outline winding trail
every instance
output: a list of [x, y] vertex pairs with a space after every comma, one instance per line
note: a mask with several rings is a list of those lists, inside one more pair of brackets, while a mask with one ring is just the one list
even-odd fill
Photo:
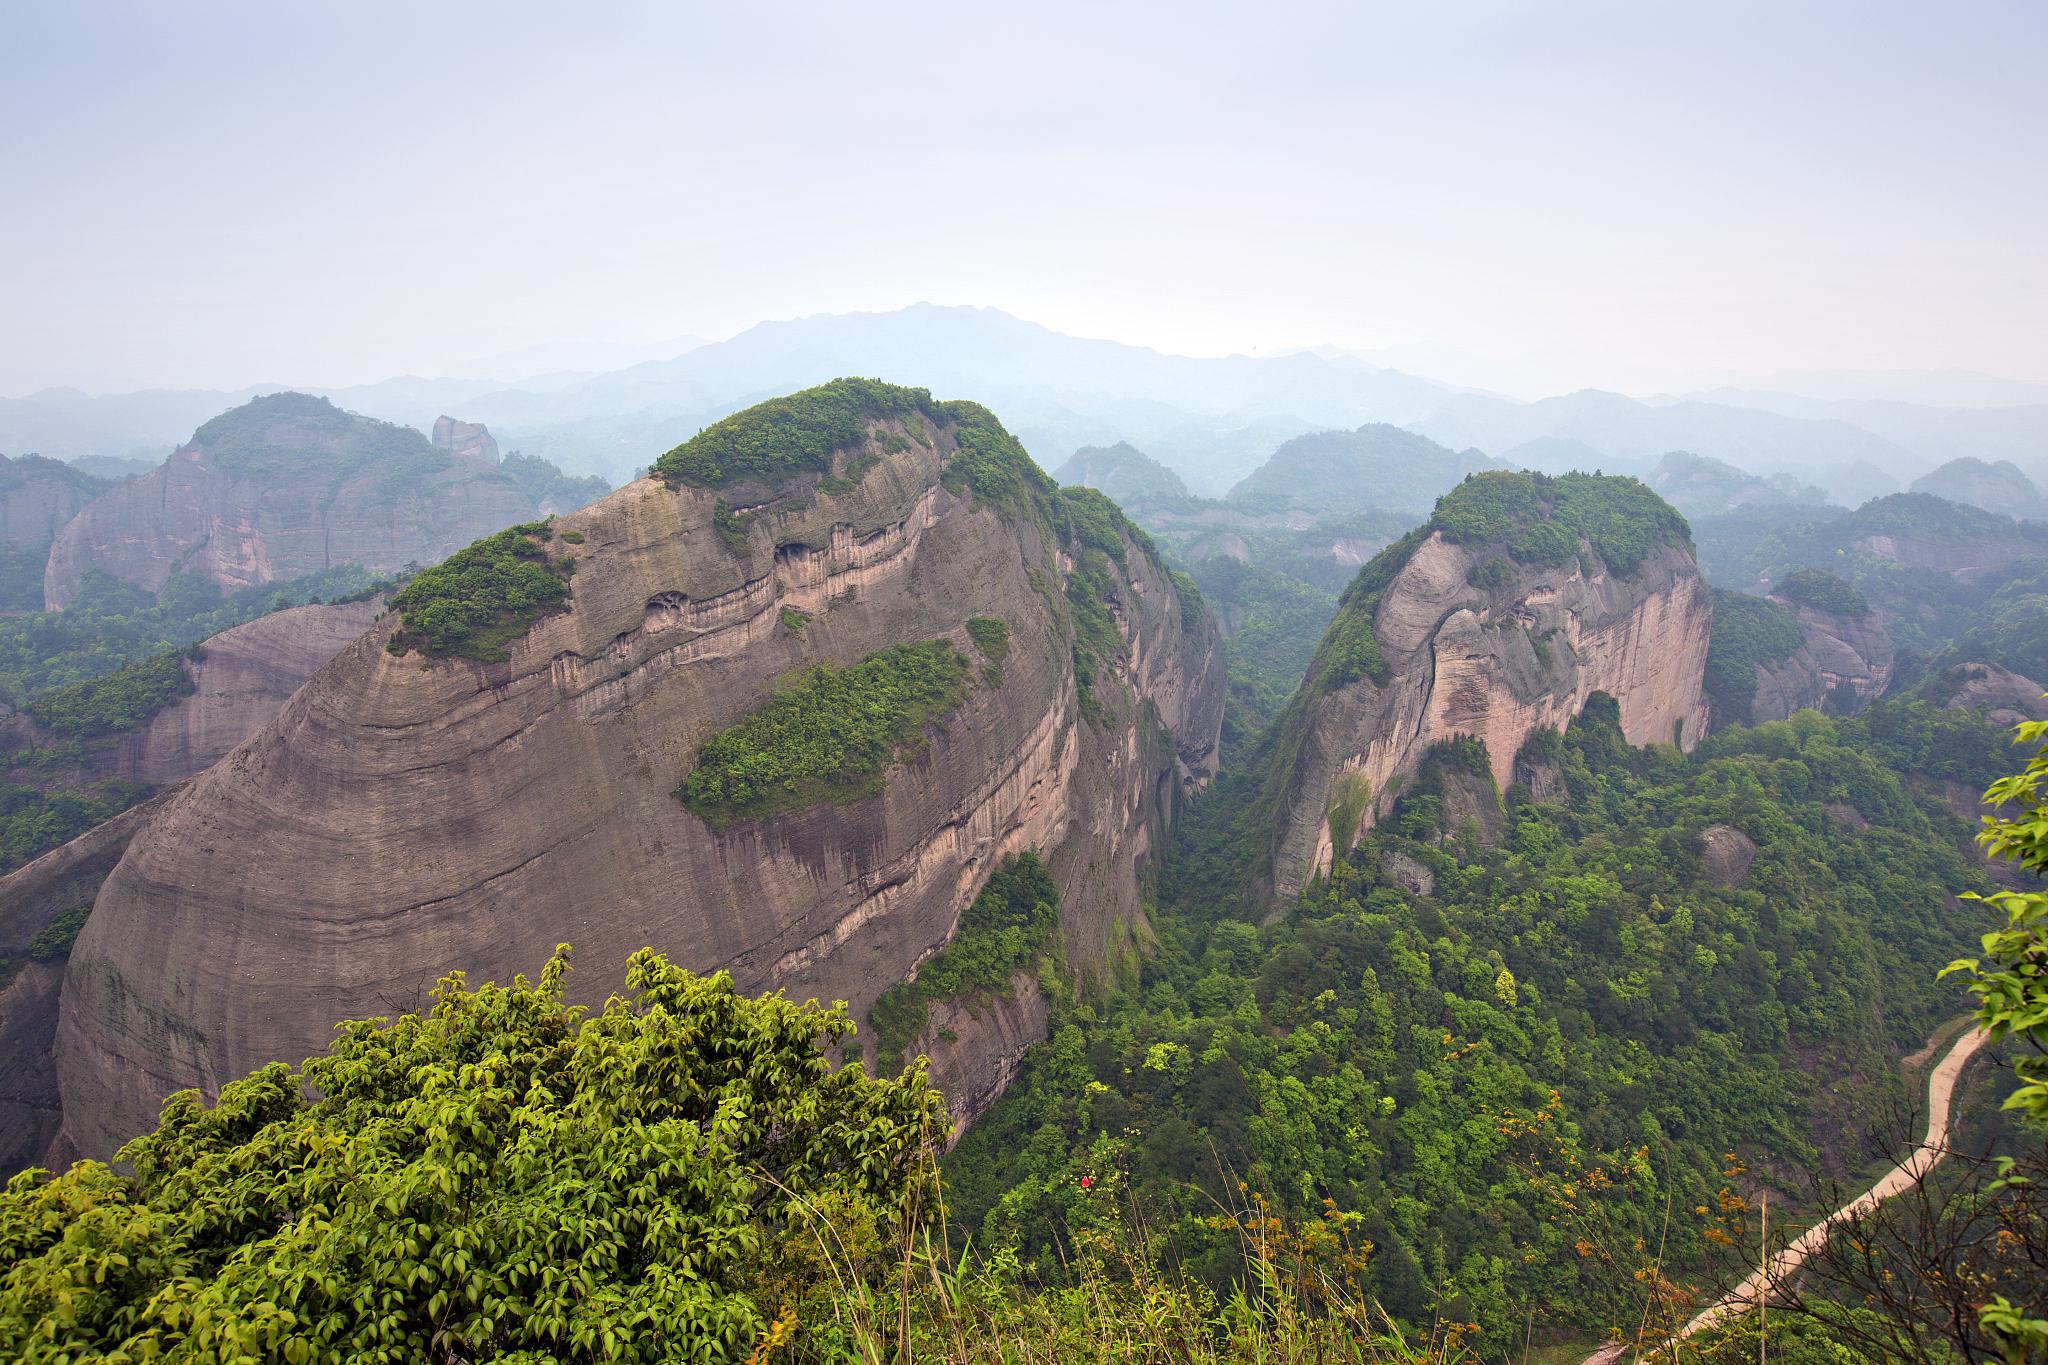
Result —
[[[1955, 1083], [1964, 1068], [1989, 1039], [1982, 1029], [1972, 1028], [1958, 1039], [1928, 1077], [1928, 1130], [1920, 1145], [1865, 1192], [1820, 1220], [1730, 1291], [1698, 1313], [1672, 1340], [1682, 1339], [1755, 1306], [1761, 1293], [1791, 1277], [1829, 1238], [1838, 1224], [1860, 1215], [1919, 1181], [1946, 1155]], [[1584, 1365], [1611, 1365], [1628, 1352], [1628, 1343], [1615, 1342], [1588, 1357]]]

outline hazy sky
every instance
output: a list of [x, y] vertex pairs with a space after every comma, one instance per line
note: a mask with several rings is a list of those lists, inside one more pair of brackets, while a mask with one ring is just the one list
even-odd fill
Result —
[[560, 338], [637, 342], [689, 333], [721, 337], [761, 319], [932, 301], [991, 304], [1061, 329], [1203, 354], [1314, 344], [1420, 347], [1439, 373], [1523, 390], [1679, 387], [1771, 370], [1966, 367], [2048, 381], [2048, 4], [1731, 3], [1326, 4], [948, 3], [478, 4], [313, 0], [235, 4], [7, 0], [0, 26], [0, 389], [348, 382], [451, 369], [478, 356]]

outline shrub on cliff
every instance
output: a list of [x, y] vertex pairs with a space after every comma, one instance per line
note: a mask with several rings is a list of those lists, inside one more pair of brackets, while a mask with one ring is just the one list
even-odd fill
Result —
[[889, 1082], [828, 1063], [824, 1050], [854, 1031], [843, 1010], [737, 994], [725, 974], [699, 978], [645, 949], [631, 959], [624, 996], [591, 1013], [564, 1003], [565, 949], [531, 982], [469, 988], [458, 974], [443, 981], [430, 1012], [344, 1024], [329, 1054], [294, 1067], [276, 1063], [226, 1087], [210, 1108], [189, 1090], [167, 1101], [159, 1128], [122, 1150], [132, 1175], [87, 1161], [56, 1177], [34, 1171], [15, 1177], [0, 1198], [0, 1356], [12, 1359], [724, 1361], [746, 1359], [765, 1335], [786, 1336], [777, 1311], [806, 1290], [818, 1209], [888, 1226], [920, 1183], [930, 1141], [945, 1131], [944, 1108], [919, 1067]]
[[976, 1001], [1009, 994], [1012, 973], [1030, 968], [1051, 943], [1059, 922], [1060, 894], [1049, 870], [1036, 854], [1026, 852], [1004, 861], [963, 914], [952, 940], [920, 967], [914, 979], [889, 987], [871, 1009], [869, 1019], [877, 1037], [877, 1065], [884, 1074], [900, 1069], [905, 1051], [927, 1025], [931, 1003], [959, 999]]
[[774, 482], [800, 473], [830, 474], [832, 455], [864, 444], [870, 422], [936, 413], [928, 391], [859, 378], [841, 378], [788, 396], [771, 399], [722, 419], [658, 458], [651, 471], [674, 488], [686, 483], [719, 488], [746, 479]]
[[827, 802], [848, 803], [875, 794], [887, 765], [918, 744], [924, 724], [948, 711], [965, 695], [967, 660], [945, 639], [891, 647], [847, 668], [824, 665], [805, 671], [746, 720], [714, 736], [699, 752], [697, 764], [674, 794], [689, 808], [719, 830], [734, 821]]
[[393, 601], [403, 624], [387, 646], [394, 655], [415, 648], [434, 657], [456, 656], [481, 661], [501, 661], [508, 657], [505, 646], [546, 614], [562, 609], [568, 594], [569, 562], [550, 558], [545, 545], [552, 532], [547, 521], [514, 526], [481, 539], [414, 577]]

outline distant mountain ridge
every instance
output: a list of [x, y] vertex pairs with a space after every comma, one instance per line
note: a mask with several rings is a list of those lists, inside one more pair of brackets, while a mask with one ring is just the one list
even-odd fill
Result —
[[[1043, 463], [1054, 466], [1077, 448], [1128, 442], [1167, 464], [1197, 495], [1220, 496], [1284, 441], [1305, 432], [1379, 422], [1407, 427], [1455, 449], [1470, 447], [1547, 473], [1586, 467], [1645, 475], [1668, 450], [1688, 450], [1767, 475], [1789, 473], [1849, 505], [1896, 490], [1942, 460], [1967, 455], [2039, 467], [2048, 429], [2048, 404], [1953, 408], [1862, 399], [1830, 400], [1744, 389], [1645, 399], [1590, 389], [1529, 402], [1457, 387], [1329, 350], [1192, 358], [1113, 341], [1072, 337], [994, 309], [918, 304], [888, 312], [836, 314], [761, 323], [728, 339], [606, 372], [541, 374], [512, 383], [470, 378], [408, 376], [355, 387], [311, 387], [348, 409], [419, 427], [458, 409], [486, 424], [506, 443], [618, 483], [636, 473], [647, 450], [666, 448], [732, 411], [840, 374], [861, 374], [943, 390], [980, 392]], [[166, 391], [96, 397], [61, 389], [0, 401], [0, 449], [38, 450], [58, 457], [160, 455], [207, 416], [264, 390]]]
[[2033, 520], [2048, 520], [2048, 500], [2034, 481], [2009, 460], [1989, 461], [1972, 457], [1954, 459], [1912, 483], [1910, 492], [1930, 494], [2000, 514]]
[[1476, 449], [1454, 451], [1412, 431], [1384, 423], [1370, 423], [1353, 430], [1309, 433], [1284, 443], [1266, 462], [1229, 491], [1228, 502], [1244, 506], [1277, 505], [1315, 509], [1325, 515], [1389, 509], [1426, 516], [1439, 497], [1469, 474], [1510, 467]]
[[289, 392], [261, 396], [206, 422], [156, 470], [115, 485], [81, 508], [51, 542], [42, 582], [45, 608], [61, 610], [76, 600], [85, 576], [96, 571], [155, 593], [180, 569], [228, 591], [314, 573], [348, 563], [380, 572], [436, 562], [479, 536], [542, 515], [541, 500], [528, 491], [559, 471], [499, 468], [496, 446], [482, 426], [447, 421], [440, 446], [414, 429], [343, 411], [324, 398]]

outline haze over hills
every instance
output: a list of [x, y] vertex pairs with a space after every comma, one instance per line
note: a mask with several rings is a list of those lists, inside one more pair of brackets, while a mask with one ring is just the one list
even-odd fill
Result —
[[[760, 399], [852, 372], [987, 396], [1043, 465], [1056, 467], [1078, 448], [1129, 442], [1170, 467], [1196, 495], [1221, 496], [1290, 437], [1380, 422], [1407, 427], [1448, 445], [1549, 472], [1586, 467], [1645, 474], [1670, 450], [1687, 450], [1764, 475], [1790, 474], [1849, 504], [1896, 490], [1948, 458], [1970, 455], [2039, 467], [2048, 406], [1959, 407], [1729, 390], [1682, 398], [1642, 399], [1590, 390], [1529, 402], [1439, 383], [1323, 348], [1263, 356], [1187, 357], [1122, 343], [1069, 336], [994, 309], [917, 304], [890, 312], [834, 314], [760, 324], [725, 340], [601, 373], [552, 373], [506, 382], [464, 377], [409, 377], [343, 388], [309, 387], [351, 410], [423, 428], [442, 412], [461, 411], [491, 426], [505, 444], [617, 482], [635, 474], [647, 451], [675, 444], [714, 419]], [[95, 396], [59, 389], [0, 401], [0, 447], [61, 457], [160, 455], [201, 422], [261, 390], [174, 391]], [[546, 358], [533, 349], [513, 370]]]

